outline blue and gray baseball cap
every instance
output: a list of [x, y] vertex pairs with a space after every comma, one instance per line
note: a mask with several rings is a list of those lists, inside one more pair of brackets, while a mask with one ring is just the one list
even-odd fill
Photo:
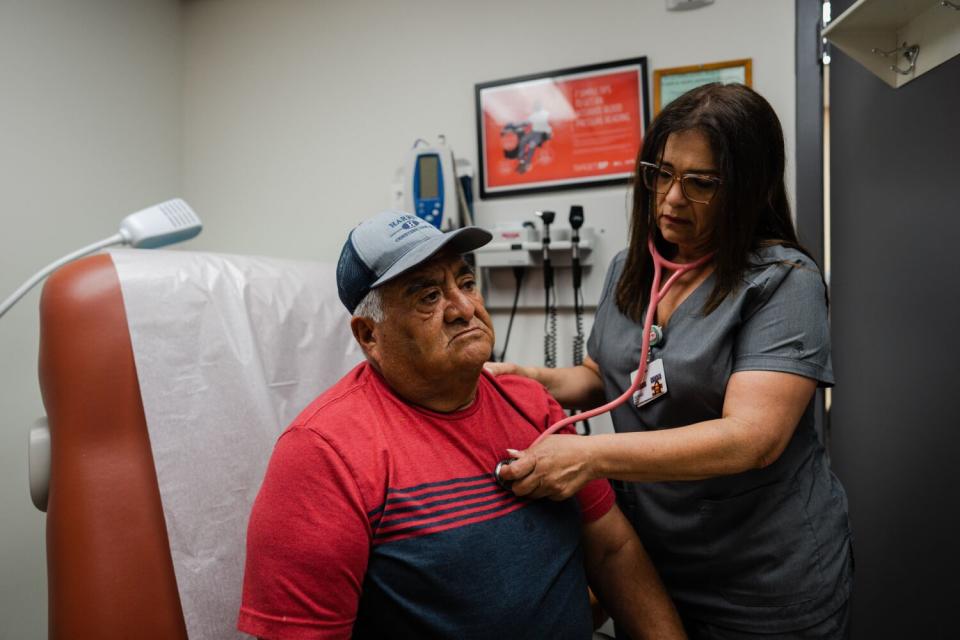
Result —
[[478, 227], [465, 227], [444, 233], [429, 223], [411, 214], [400, 211], [392, 210], [383, 212], [363, 222], [351, 231], [342, 249], [337, 268], [337, 281], [339, 297], [351, 314], [369, 291], [424, 263], [443, 249], [450, 249], [459, 253], [468, 252], [487, 244], [493, 236], [487, 231]]

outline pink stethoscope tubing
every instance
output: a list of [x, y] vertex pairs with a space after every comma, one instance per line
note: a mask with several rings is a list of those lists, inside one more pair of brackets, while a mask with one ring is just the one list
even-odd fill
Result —
[[[606, 404], [582, 413], [570, 416], [555, 423], [545, 430], [541, 434], [530, 446], [534, 446], [545, 438], [566, 426], [610, 411], [628, 400], [644, 384], [653, 322], [657, 306], [677, 279], [687, 272], [699, 268], [713, 257], [712, 253], [704, 256], [691, 263], [680, 264], [666, 260], [658, 253], [652, 235], [648, 240], [648, 246], [654, 267], [654, 271], [647, 311], [644, 323], [640, 360], [637, 373], [631, 385], [621, 396]], [[660, 285], [663, 267], [675, 270], [661, 289]]]
[[[637, 374], [631, 385], [621, 396], [606, 404], [582, 413], [567, 417], [555, 423], [542, 432], [528, 448], [533, 447], [548, 436], [569, 425], [611, 411], [628, 400], [642, 385], [645, 379], [647, 362], [654, 316], [658, 305], [675, 281], [685, 273], [698, 268], [710, 260], [714, 254], [708, 254], [691, 263], [679, 264], [664, 259], [657, 250], [653, 239], [651, 236], [648, 240], [648, 247], [654, 266], [654, 272], [643, 332], [643, 337]], [[494, 470], [494, 476], [498, 484], [506, 488], [510, 485], [500, 480], [500, 469], [513, 461], [506, 459], [499, 461]], [[674, 271], [662, 288], [659, 287], [664, 266]]]
[[[680, 276], [688, 272], [701, 267], [715, 255], [710, 253], [692, 262], [681, 264], [667, 260], [659, 253], [651, 236], [647, 241], [653, 263], [653, 281], [650, 285], [650, 299], [647, 305], [647, 314], [643, 322], [643, 342], [640, 348], [640, 363], [637, 368], [637, 374], [629, 388], [620, 397], [594, 409], [569, 416], [552, 424], [539, 435], [528, 448], [532, 447], [548, 436], [553, 434], [568, 425], [612, 411], [628, 400], [642, 386], [647, 374], [647, 354], [650, 348], [650, 332], [653, 328], [653, 318], [657, 312], [657, 306]], [[660, 289], [660, 281], [664, 267], [675, 271]], [[493, 472], [494, 477], [500, 482], [500, 469], [506, 464], [510, 464], [511, 460], [501, 460]]]

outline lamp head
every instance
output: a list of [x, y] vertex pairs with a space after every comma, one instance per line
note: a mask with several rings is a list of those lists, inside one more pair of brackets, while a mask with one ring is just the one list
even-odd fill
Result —
[[190, 239], [199, 234], [202, 229], [202, 222], [188, 204], [181, 199], [177, 198], [144, 209], [126, 216], [122, 221], [120, 227], [120, 234], [123, 238], [124, 243], [139, 248], [156, 248]]

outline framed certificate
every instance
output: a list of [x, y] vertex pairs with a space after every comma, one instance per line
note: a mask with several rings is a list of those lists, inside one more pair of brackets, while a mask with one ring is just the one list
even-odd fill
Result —
[[751, 59], [736, 60], [681, 67], [654, 70], [654, 115], [658, 114], [662, 108], [684, 93], [702, 85], [714, 82], [727, 83], [741, 83], [751, 87], [752, 82]]
[[633, 173], [635, 161], [649, 118], [648, 110], [646, 57], [573, 68], [477, 84], [475, 90], [478, 146], [480, 197], [484, 199], [546, 191], [625, 183]]

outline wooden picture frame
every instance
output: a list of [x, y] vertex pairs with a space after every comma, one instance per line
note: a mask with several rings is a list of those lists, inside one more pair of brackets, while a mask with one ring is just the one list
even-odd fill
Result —
[[739, 82], [752, 87], [752, 58], [734, 60], [654, 70], [653, 79], [654, 117], [658, 114], [664, 106], [680, 95], [694, 88], [713, 82], [729, 83]]

